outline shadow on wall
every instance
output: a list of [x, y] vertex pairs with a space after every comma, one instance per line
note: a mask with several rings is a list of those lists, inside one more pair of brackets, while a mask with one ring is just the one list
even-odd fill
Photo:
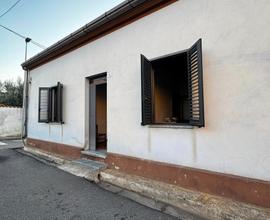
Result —
[[22, 115], [22, 108], [12, 107], [0, 107], [0, 139], [15, 137], [20, 137], [21, 135]]

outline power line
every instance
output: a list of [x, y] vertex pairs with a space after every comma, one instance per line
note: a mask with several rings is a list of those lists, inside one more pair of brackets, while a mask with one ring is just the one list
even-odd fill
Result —
[[[25, 40], [29, 37], [24, 36], [9, 28], [0, 24], [0, 28], [1, 27], [10, 32]], [[41, 48], [42, 49], [46, 49], [46, 47], [41, 44], [37, 42], [32, 40], [32, 39], [29, 38], [31, 43]]]
[[13, 5], [2, 14], [1, 13], [0, 18], [2, 17], [12, 10], [21, 0], [17, 0]]
[[35, 45], [43, 49], [46, 49], [46, 47], [39, 43], [34, 41], [35, 40], [30, 39], [32, 40], [30, 42]]
[[7, 30], [20, 37], [24, 39], [26, 39], [26, 37], [8, 28], [0, 24], [1, 27]]

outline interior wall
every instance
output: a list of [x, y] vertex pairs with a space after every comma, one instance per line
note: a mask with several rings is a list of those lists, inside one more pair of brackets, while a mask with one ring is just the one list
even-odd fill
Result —
[[156, 76], [155, 79], [154, 96], [155, 108], [155, 122], [158, 123], [164, 123], [166, 117], [171, 117], [172, 115], [172, 103], [171, 94], [170, 92], [162, 82], [166, 81], [166, 75], [162, 74], [159, 74], [159, 76], [155, 75]]
[[105, 134], [107, 131], [107, 97], [106, 84], [96, 85], [96, 123], [98, 127], [98, 133], [101, 134]]
[[180, 54], [156, 60], [152, 62], [152, 66], [154, 71], [154, 101], [155, 123], [169, 123], [173, 116], [175, 118], [177, 123], [186, 123], [188, 122], [183, 120], [189, 120], [188, 95], [188, 75], [186, 65], [187, 67], [187, 60], [186, 53], [180, 53]]

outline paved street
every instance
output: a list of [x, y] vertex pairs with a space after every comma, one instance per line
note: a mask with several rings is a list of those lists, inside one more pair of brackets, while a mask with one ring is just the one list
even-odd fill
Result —
[[47, 165], [11, 149], [6, 149], [1, 144], [0, 149], [0, 219], [31, 219], [35, 220], [40, 219], [115, 219], [123, 220], [134, 219], [142, 220], [141, 219], [153, 220], [164, 219], [175, 219], [175, 218], [143, 206], [128, 199], [112, 193], [103, 189], [98, 186], [83, 179], [64, 172], [52, 166]]

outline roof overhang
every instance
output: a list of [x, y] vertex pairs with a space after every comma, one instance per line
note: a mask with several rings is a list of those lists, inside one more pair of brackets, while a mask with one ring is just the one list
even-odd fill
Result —
[[126, 0], [89, 23], [54, 44], [31, 58], [24, 62], [22, 66], [24, 70], [30, 70], [42, 65], [73, 50], [86, 44], [129, 24], [134, 21], [174, 2], [178, 0]]

